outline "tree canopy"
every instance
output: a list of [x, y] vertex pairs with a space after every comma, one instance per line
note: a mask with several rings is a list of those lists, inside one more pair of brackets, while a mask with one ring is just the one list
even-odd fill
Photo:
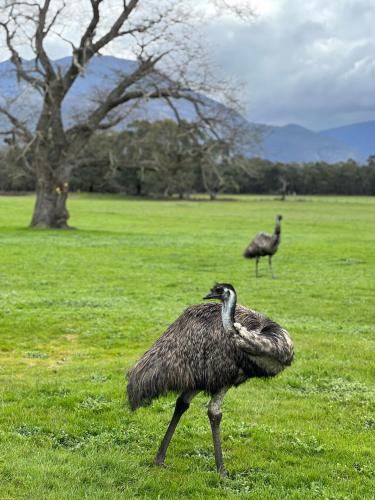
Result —
[[[283, 198], [294, 193], [303, 194], [375, 195], [375, 157], [370, 157], [366, 165], [361, 166], [352, 160], [331, 164], [320, 162], [304, 164], [288, 164], [276, 163], [259, 158], [247, 158], [239, 154], [234, 143], [206, 135], [199, 127], [185, 121], [162, 120], [152, 123], [145, 121], [135, 122], [122, 132], [110, 131], [96, 132], [87, 142], [79, 158], [80, 163], [72, 171], [70, 186], [72, 191], [125, 193], [131, 195], [162, 198], [174, 196], [187, 199], [192, 193], [208, 193], [212, 199], [221, 193], [274, 194]], [[35, 176], [20, 157], [22, 151], [13, 145], [0, 152], [0, 191], [29, 191], [35, 188]]]

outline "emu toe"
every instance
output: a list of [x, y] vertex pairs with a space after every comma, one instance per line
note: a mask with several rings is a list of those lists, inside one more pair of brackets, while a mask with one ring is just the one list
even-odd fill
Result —
[[154, 465], [165, 468], [166, 466], [165, 461], [164, 463], [164, 459], [160, 458], [157, 455], [154, 460]]
[[227, 478], [229, 475], [226, 469], [224, 468], [226, 467], [223, 467], [221, 468], [217, 471], [222, 478]]

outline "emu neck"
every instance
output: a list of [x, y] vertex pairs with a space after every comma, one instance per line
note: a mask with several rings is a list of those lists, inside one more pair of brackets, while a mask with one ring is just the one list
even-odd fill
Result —
[[230, 290], [229, 297], [222, 301], [222, 320], [223, 326], [225, 331], [228, 332], [232, 331], [234, 327], [235, 312], [236, 302], [236, 294]]
[[274, 233], [273, 236], [274, 241], [277, 243], [280, 241], [281, 231], [281, 222], [279, 221], [276, 222]]

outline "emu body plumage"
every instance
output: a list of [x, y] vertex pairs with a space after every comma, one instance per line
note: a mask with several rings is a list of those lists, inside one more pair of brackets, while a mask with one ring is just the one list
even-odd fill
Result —
[[[267, 370], [252, 354], [244, 349], [246, 342], [240, 335], [228, 335], [222, 326], [221, 305], [210, 303], [191, 306], [178, 318], [143, 356], [130, 371], [127, 390], [129, 402], [133, 410], [143, 405], [147, 405], [153, 399], [172, 391], [177, 392], [192, 390], [203, 391], [211, 395], [224, 386], [238, 385], [240, 377], [244, 380], [253, 377], [268, 377], [276, 374]], [[235, 314], [235, 321], [270, 343], [269, 350], [273, 346], [275, 350], [270, 357], [287, 365], [291, 363], [290, 351], [278, 345], [284, 331], [279, 325], [258, 313], [237, 304]]]
[[269, 256], [269, 266], [273, 279], [274, 277], [272, 266], [272, 257], [277, 251], [280, 243], [281, 235], [281, 224], [282, 216], [277, 214], [274, 233], [272, 235], [267, 233], [262, 232], [258, 233], [254, 239], [250, 243], [246, 248], [244, 252], [244, 257], [249, 259], [256, 258], [256, 277], [258, 277], [258, 267], [260, 257]]
[[[208, 409], [213, 435], [217, 468], [220, 473], [225, 474], [221, 451], [219, 428], [221, 418], [220, 403], [227, 390], [232, 386], [236, 386], [253, 377], [272, 377], [291, 364], [293, 357], [293, 346], [287, 332], [276, 323], [261, 314], [236, 304], [235, 292], [231, 285], [217, 285], [217, 287], [232, 287], [235, 302], [226, 311], [224, 298], [223, 305], [210, 303], [191, 306], [178, 318], [130, 370], [127, 391], [130, 406], [134, 410], [171, 391], [180, 393], [173, 418], [155, 460], [156, 464], [163, 464], [167, 448], [176, 426], [182, 414], [189, 406], [190, 401], [198, 392], [203, 391], [213, 397]], [[217, 296], [207, 296], [207, 298], [220, 298]]]

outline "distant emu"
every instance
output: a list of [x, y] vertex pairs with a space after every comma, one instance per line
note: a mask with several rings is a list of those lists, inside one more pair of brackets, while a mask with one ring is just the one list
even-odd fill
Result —
[[249, 259], [256, 258], [256, 277], [258, 277], [258, 266], [260, 257], [268, 255], [269, 259], [269, 267], [273, 278], [275, 278], [272, 268], [272, 257], [278, 249], [280, 242], [281, 229], [281, 225], [282, 215], [276, 215], [276, 223], [274, 232], [272, 235], [262, 232], [257, 234], [256, 236], [250, 243], [244, 252], [244, 257]]
[[220, 424], [222, 416], [220, 407], [225, 394], [230, 387], [240, 385], [249, 378], [258, 377], [273, 377], [293, 362], [293, 344], [286, 330], [271, 320], [261, 314], [236, 304], [236, 292], [231, 284], [216, 284], [204, 299], [219, 299], [222, 304], [200, 304], [191, 306], [178, 318], [143, 356], [130, 371], [127, 389], [128, 399], [132, 410], [150, 403], [152, 399], [166, 394], [171, 391], [181, 393], [177, 399], [174, 414], [155, 458], [155, 464], [163, 466], [168, 446], [181, 416], [189, 407], [191, 401], [201, 390], [212, 397], [208, 407], [208, 416], [211, 424], [217, 472], [222, 476], [226, 475], [222, 454], [220, 434]]

